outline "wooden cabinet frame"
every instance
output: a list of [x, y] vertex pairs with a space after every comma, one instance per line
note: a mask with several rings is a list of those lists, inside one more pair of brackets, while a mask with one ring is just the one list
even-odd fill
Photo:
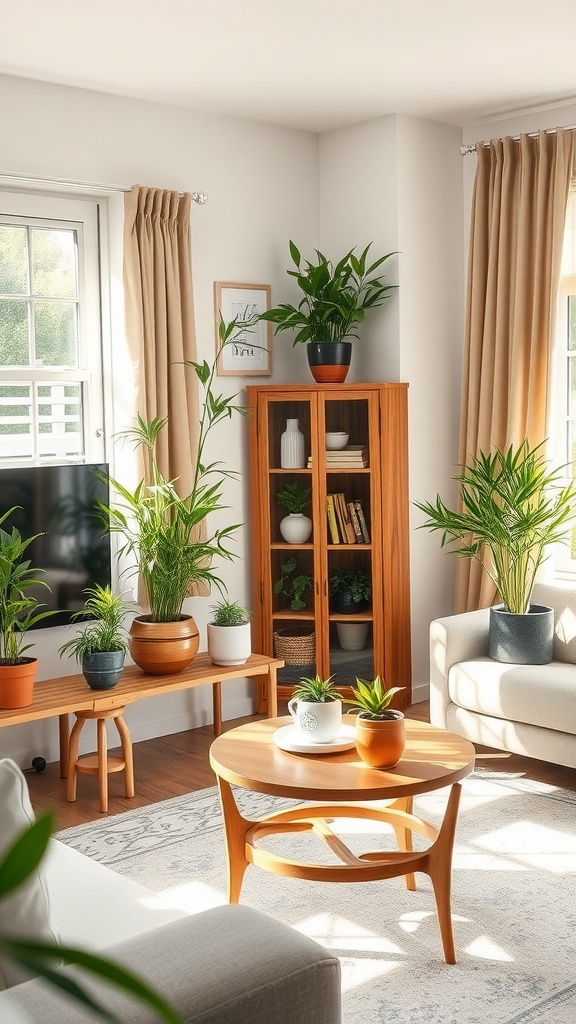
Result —
[[[356, 617], [371, 623], [372, 674], [380, 674], [388, 684], [406, 687], [393, 704], [405, 708], [411, 701], [407, 385], [400, 382], [334, 385], [255, 385], [247, 388], [250, 417], [250, 541], [252, 556], [253, 649], [274, 657], [273, 631], [284, 623], [309, 623], [316, 632], [316, 661], [314, 670], [325, 676], [332, 670], [330, 652], [335, 653], [330, 641], [335, 621], [344, 619], [331, 610], [328, 588], [330, 565], [369, 565], [372, 579], [372, 608]], [[331, 544], [326, 512], [326, 495], [339, 488], [350, 493], [355, 486], [361, 493], [370, 521], [370, 544]], [[314, 523], [311, 539], [301, 546], [284, 543], [278, 531], [279, 518], [286, 513], [277, 508], [274, 495], [291, 478], [312, 489], [311, 517]], [[280, 609], [275, 601], [274, 584], [281, 558], [293, 554], [313, 569], [313, 592], [305, 612]], [[329, 468], [326, 463], [324, 435], [327, 430], [340, 429], [343, 422], [350, 431], [350, 442], [366, 444], [370, 465], [366, 468]], [[298, 418], [312, 466], [292, 471], [280, 468], [280, 434], [288, 417]], [[293, 684], [283, 685], [280, 670], [278, 693], [285, 700], [291, 695]]]

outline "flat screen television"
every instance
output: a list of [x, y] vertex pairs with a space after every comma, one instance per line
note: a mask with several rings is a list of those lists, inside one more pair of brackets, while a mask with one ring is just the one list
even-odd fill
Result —
[[109, 505], [108, 464], [100, 463], [14, 467], [0, 468], [0, 516], [14, 506], [18, 506], [1, 527], [9, 532], [14, 525], [25, 539], [37, 533], [41, 534], [26, 550], [32, 566], [43, 570], [42, 578], [51, 590], [40, 587], [37, 595], [39, 600], [55, 613], [38, 623], [36, 629], [71, 623], [73, 612], [83, 607], [86, 597], [83, 589], [99, 584], [103, 586], [111, 583], [111, 557], [109, 528], [98, 502]]

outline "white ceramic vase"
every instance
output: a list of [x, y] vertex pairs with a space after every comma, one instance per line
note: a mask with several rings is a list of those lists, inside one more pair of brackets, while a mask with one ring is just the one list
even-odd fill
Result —
[[306, 463], [304, 445], [304, 437], [299, 428], [299, 423], [298, 419], [287, 419], [286, 429], [281, 436], [281, 443], [280, 462], [281, 468], [304, 468]]
[[282, 536], [285, 541], [291, 544], [304, 544], [308, 539], [312, 530], [312, 522], [310, 518], [300, 513], [291, 513], [282, 519], [279, 525], [280, 531]]

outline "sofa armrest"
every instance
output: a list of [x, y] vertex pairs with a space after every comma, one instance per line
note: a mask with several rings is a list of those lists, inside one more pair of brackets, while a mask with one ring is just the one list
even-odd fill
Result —
[[[288, 926], [248, 907], [235, 905], [220, 907], [184, 918], [109, 947], [103, 954], [133, 970], [164, 994], [181, 1016], [183, 1024], [237, 1024], [241, 1021], [262, 1024], [340, 1024], [340, 965], [338, 959], [317, 943]], [[77, 1003], [61, 995], [39, 978], [8, 989], [5, 995], [16, 1004], [26, 1020], [48, 1024], [94, 1024], [94, 1014], [82, 1011]], [[157, 1024], [157, 1015], [103, 983], [85, 981], [86, 975], [73, 968], [65, 968], [126, 1024]], [[2, 996], [0, 992], [0, 1019], [4, 1021]]]
[[450, 700], [448, 690], [448, 678], [450, 669], [454, 664], [488, 655], [488, 640], [489, 608], [484, 608], [477, 611], [462, 613], [433, 620], [430, 626], [430, 720], [432, 724], [445, 728], [447, 723], [446, 713]]

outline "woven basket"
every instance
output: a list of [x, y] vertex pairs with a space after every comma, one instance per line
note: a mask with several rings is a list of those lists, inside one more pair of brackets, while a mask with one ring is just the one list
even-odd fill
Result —
[[310, 664], [315, 661], [315, 639], [314, 630], [303, 627], [287, 627], [273, 632], [274, 650], [275, 656], [284, 660], [286, 665], [299, 665]]

